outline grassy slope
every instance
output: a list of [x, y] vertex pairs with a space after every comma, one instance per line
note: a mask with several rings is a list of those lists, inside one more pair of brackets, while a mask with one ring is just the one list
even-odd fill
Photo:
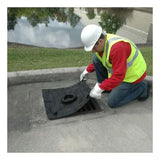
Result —
[[[82, 49], [61, 49], [41, 48], [34, 47], [16, 46], [9, 46], [8, 49], [8, 71], [32, 70], [37, 69], [60, 68], [63, 67], [75, 67], [86, 66], [92, 62], [92, 58], [93, 54], [91, 52], [87, 53]], [[152, 48], [150, 47], [141, 47], [140, 49], [142, 52], [147, 63], [148, 69], [147, 73], [149, 74], [147, 75], [152, 75]]]

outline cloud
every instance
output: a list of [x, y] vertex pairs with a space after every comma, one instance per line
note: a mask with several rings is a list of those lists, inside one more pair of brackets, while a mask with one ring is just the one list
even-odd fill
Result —
[[25, 17], [21, 17], [23, 18], [19, 19], [17, 24], [16, 25], [14, 30], [12, 30], [8, 31], [8, 42], [12, 42], [26, 44], [40, 46], [40, 47], [67, 48], [78, 47], [82, 46], [82, 43], [80, 37], [81, 31], [84, 26], [83, 25], [81, 22], [78, 23], [75, 28], [72, 28], [69, 23], [64, 23], [60, 22], [60, 23], [56, 20], [52, 21], [52, 19], [46, 28], [45, 24], [39, 24], [35, 27], [32, 27], [29, 23]]

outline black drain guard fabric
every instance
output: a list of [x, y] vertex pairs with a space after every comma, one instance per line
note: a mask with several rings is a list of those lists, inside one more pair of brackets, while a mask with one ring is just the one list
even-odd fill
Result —
[[[89, 95], [90, 89], [84, 80], [72, 86], [66, 88], [50, 89], [43, 89], [42, 92], [43, 97], [45, 105], [46, 111], [48, 118], [49, 119], [51, 120], [64, 117], [72, 114], [76, 112], [86, 104], [90, 99]], [[71, 102], [65, 103], [63, 103], [66, 97], [72, 99], [72, 95], [74, 96], [72, 101]], [[65, 96], [68, 95], [70, 96]]]

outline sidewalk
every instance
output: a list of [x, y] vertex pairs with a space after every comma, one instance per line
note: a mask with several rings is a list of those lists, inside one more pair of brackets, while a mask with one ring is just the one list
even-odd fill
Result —
[[[55, 120], [48, 120], [46, 114], [42, 97], [42, 93], [41, 90], [45, 88], [56, 88], [67, 87], [77, 83], [79, 80], [79, 75], [84, 68], [83, 66], [79, 68], [72, 68], [58, 69], [16, 72], [8, 73], [8, 152], [152, 152], [152, 96], [145, 101], [144, 102], [134, 101], [122, 107], [115, 109], [111, 109], [106, 105], [107, 93], [103, 94], [102, 99], [98, 101], [99, 104], [103, 111], [101, 112], [83, 115], [73, 116]], [[91, 87], [95, 82], [95, 76], [94, 74], [89, 77], [88, 83]], [[152, 80], [152, 77], [147, 77], [147, 80]]]

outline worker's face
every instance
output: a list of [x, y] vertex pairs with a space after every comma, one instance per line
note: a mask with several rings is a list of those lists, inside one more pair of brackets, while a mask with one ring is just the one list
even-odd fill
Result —
[[94, 46], [92, 50], [93, 54], [95, 52], [102, 52], [104, 49], [104, 44], [105, 44], [103, 39], [99, 39]]

